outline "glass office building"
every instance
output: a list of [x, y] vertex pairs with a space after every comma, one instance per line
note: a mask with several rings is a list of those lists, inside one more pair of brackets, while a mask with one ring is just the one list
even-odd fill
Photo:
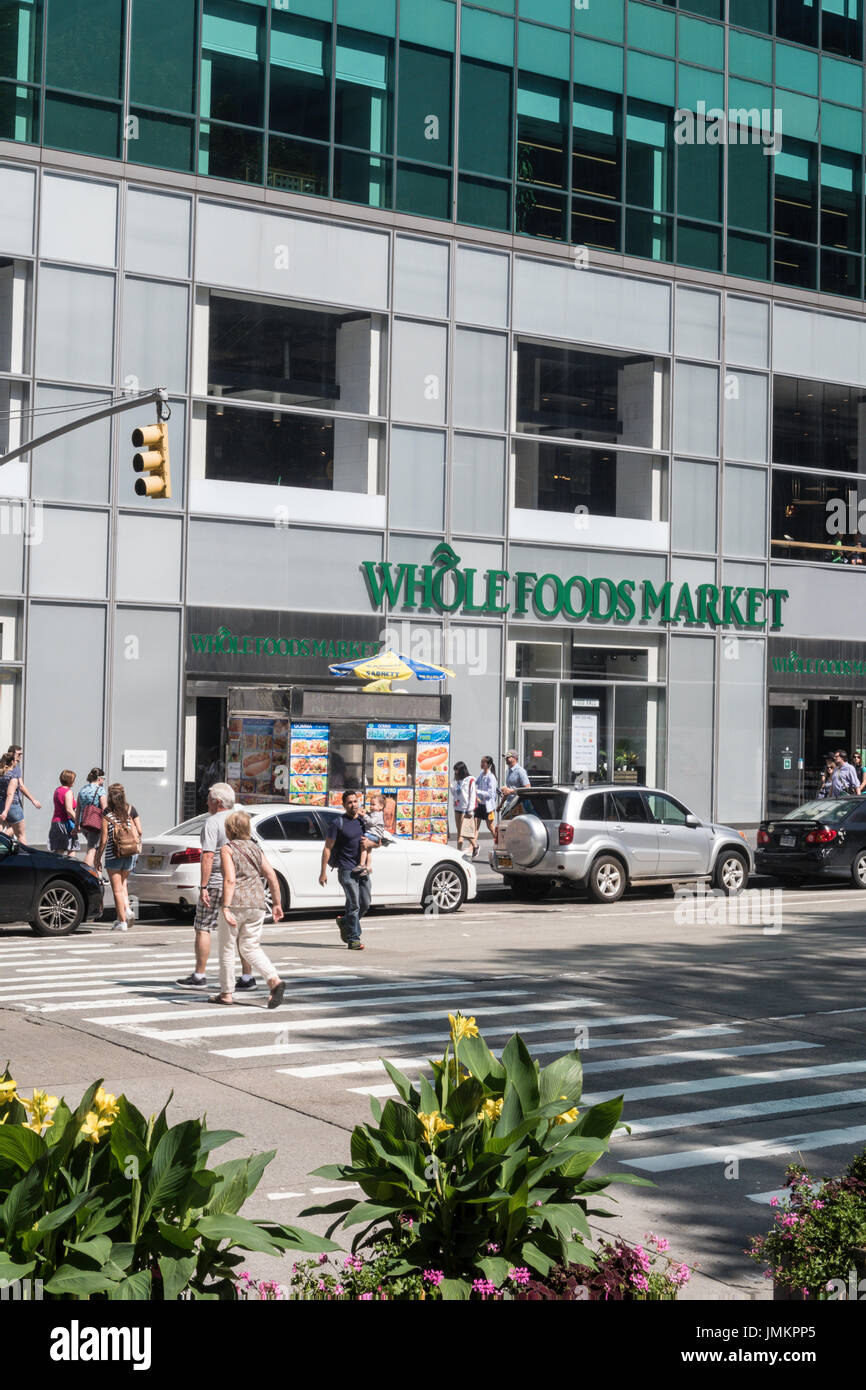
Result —
[[[231, 690], [259, 685], [332, 695], [329, 665], [382, 643], [451, 667], [451, 748], [470, 765], [513, 744], [538, 775], [656, 782], [702, 812], [746, 826], [809, 795], [826, 750], [865, 745], [866, 645], [859, 633], [866, 505], [866, 323], [863, 312], [863, 13], [859, 0], [488, 0], [0, 0], [0, 453], [123, 394], [168, 387], [173, 497], [155, 502], [134, 495], [129, 429], [152, 418], [148, 409], [90, 425], [0, 469], [0, 745], [24, 737], [27, 784], [45, 801], [58, 769], [100, 763], [125, 782], [153, 828], [172, 823], [224, 763]], [[400, 699], [357, 695], [352, 716], [400, 719]]]

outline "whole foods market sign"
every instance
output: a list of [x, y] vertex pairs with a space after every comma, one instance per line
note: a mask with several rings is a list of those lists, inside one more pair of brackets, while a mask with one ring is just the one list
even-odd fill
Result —
[[622, 624], [653, 621], [697, 627], [732, 627], [753, 630], [782, 629], [782, 607], [789, 591], [728, 585], [662, 583], [658, 588], [648, 579], [589, 578], [578, 574], [566, 579], [552, 573], [490, 569], [482, 572], [461, 565], [460, 557], [444, 542], [433, 551], [431, 564], [420, 564], [365, 561], [362, 566], [373, 607], [446, 613], [527, 616]]

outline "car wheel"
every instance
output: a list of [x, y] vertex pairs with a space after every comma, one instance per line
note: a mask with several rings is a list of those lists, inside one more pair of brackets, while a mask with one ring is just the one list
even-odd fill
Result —
[[434, 913], [448, 914], [455, 912], [461, 908], [466, 899], [467, 883], [465, 876], [459, 868], [449, 863], [440, 863], [432, 869], [425, 883], [422, 899], [422, 906]]
[[85, 902], [80, 890], [72, 883], [62, 880], [53, 880], [43, 887], [38, 894], [34, 916], [29, 923], [33, 932], [41, 936], [56, 936], [67, 935], [75, 931], [85, 917]]
[[856, 888], [862, 889], [866, 889], [866, 852], [862, 852], [854, 858], [851, 870], [853, 883]]
[[748, 880], [748, 861], [742, 853], [736, 850], [723, 850], [718, 857], [713, 873], [713, 885], [727, 896], [736, 896], [746, 887]]
[[176, 921], [185, 923], [192, 922], [195, 916], [196, 909], [190, 905], [182, 904], [169, 905], [167, 910], [169, 915]]
[[[269, 885], [266, 881], [264, 886], [265, 900], [265, 923], [273, 923], [273, 902], [272, 893]], [[288, 888], [284, 880], [278, 874], [277, 879], [279, 885], [281, 900], [284, 916], [289, 913], [290, 896]]]
[[514, 876], [509, 879], [510, 886], [516, 897], [525, 901], [541, 901], [550, 893], [552, 886], [552, 881], [545, 878], [525, 876]]
[[588, 891], [595, 901], [608, 904], [618, 901], [624, 893], [627, 882], [626, 870], [620, 860], [612, 856], [602, 855], [593, 864], [587, 880]]

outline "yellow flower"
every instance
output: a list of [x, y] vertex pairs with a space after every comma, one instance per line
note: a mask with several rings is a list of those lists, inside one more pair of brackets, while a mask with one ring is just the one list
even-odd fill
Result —
[[96, 1112], [90, 1111], [87, 1115], [84, 1123], [79, 1132], [87, 1141], [95, 1144], [99, 1143], [104, 1131], [110, 1127], [110, 1123], [100, 1119]]
[[448, 1014], [452, 1042], [456, 1045], [465, 1037], [473, 1038], [479, 1036], [479, 1031], [476, 1025], [474, 1017], [465, 1017], [459, 1011], [456, 1015]]
[[56, 1096], [49, 1095], [45, 1092], [34, 1088], [32, 1098], [19, 1097], [21, 1102], [30, 1115], [31, 1123], [27, 1127], [37, 1131], [43, 1127], [51, 1127], [52, 1122], [51, 1118], [60, 1101]]
[[26, 1122], [21, 1127], [31, 1130], [40, 1136], [44, 1127], [46, 1129], [54, 1126], [51, 1119], [42, 1121]]
[[503, 1098], [495, 1100], [488, 1098], [483, 1102], [481, 1107], [477, 1114], [478, 1120], [487, 1120], [494, 1124], [500, 1117], [503, 1105]]
[[423, 1138], [430, 1146], [438, 1135], [454, 1128], [452, 1124], [446, 1122], [438, 1111], [428, 1112], [419, 1112], [418, 1117], [424, 1130]]
[[0, 1105], [4, 1105], [9, 1103], [16, 1098], [17, 1092], [17, 1083], [11, 1078], [8, 1080], [0, 1080]]
[[99, 1114], [100, 1118], [110, 1125], [119, 1114], [116, 1095], [105, 1091], [103, 1087], [99, 1087], [95, 1094], [93, 1103]]
[[[577, 1106], [572, 1108], [560, 1114], [555, 1117], [555, 1124], [560, 1125], [572, 1124], [578, 1118], [579, 1112]], [[559, 1099], [566, 1099], [566, 1096], [560, 1096]]]

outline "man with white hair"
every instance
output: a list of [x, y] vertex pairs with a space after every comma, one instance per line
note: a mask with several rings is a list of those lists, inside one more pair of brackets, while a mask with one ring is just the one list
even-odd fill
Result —
[[[216, 782], [208, 789], [208, 815], [201, 829], [200, 894], [195, 916], [195, 968], [193, 974], [176, 980], [177, 984], [193, 988], [206, 988], [206, 971], [211, 945], [211, 934], [218, 929], [219, 912], [222, 904], [223, 880], [221, 871], [220, 850], [228, 841], [225, 826], [226, 819], [235, 807], [235, 792], [228, 783]], [[256, 982], [242, 958], [243, 975], [235, 984], [238, 989], [254, 988]]]

